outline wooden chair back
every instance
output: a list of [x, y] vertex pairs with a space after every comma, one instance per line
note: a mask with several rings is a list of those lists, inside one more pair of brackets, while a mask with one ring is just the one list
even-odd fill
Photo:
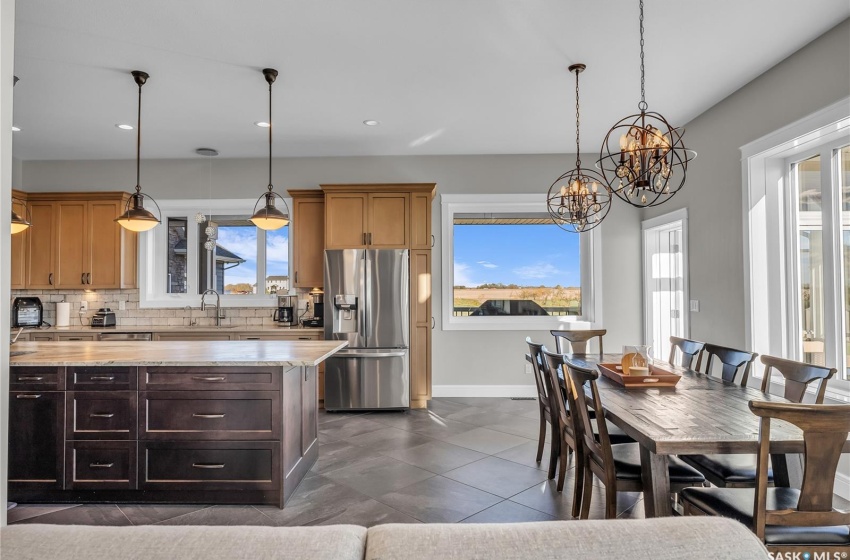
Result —
[[761, 390], [769, 393], [771, 375], [774, 370], [778, 371], [785, 379], [784, 398], [796, 403], [801, 403], [810, 384], [817, 382], [818, 386], [816, 391], [815, 404], [822, 404], [824, 399], [827, 381], [833, 377], [837, 369], [820, 366], [764, 355], [760, 358], [765, 367]]
[[[548, 375], [550, 385], [553, 389], [552, 394], [552, 402], [553, 412], [557, 417], [561, 428], [567, 438], [569, 444], [574, 448], [578, 440], [576, 437], [575, 419], [571, 414], [573, 405], [570, 396], [566, 395], [565, 401], [565, 392], [561, 391], [560, 379], [559, 372], [565, 372], [566, 368], [562, 354], [554, 353], [549, 352], [544, 346], [542, 353], [545, 366], [544, 373]], [[566, 382], [566, 375], [564, 379]]]
[[527, 360], [531, 362], [537, 388], [539, 401], [545, 410], [550, 413], [550, 418], [553, 418], [552, 414], [551, 381], [548, 375], [545, 371], [545, 364], [543, 358], [544, 345], [535, 343], [527, 336], [526, 341], [530, 352], [526, 356]]
[[[671, 349], [668, 363], [672, 365], [676, 365], [687, 368], [699, 370], [701, 364], [703, 351], [705, 343], [677, 337], [670, 336]], [[675, 359], [677, 349], [682, 358], [677, 363]], [[696, 358], [696, 366], [693, 365]]]
[[[833, 497], [834, 485], [839, 459], [850, 432], [850, 405], [797, 404], [750, 401], [749, 409], [760, 418], [759, 447], [754, 510], [754, 527], [758, 538], [763, 539], [766, 525], [774, 525], [798, 527], [815, 526], [838, 526], [850, 524], [850, 513], [833, 510]], [[768, 463], [770, 448], [770, 425], [773, 418], [793, 424], [802, 430], [805, 443], [804, 474], [797, 507], [793, 509], [779, 510], [766, 510], [766, 500], [768, 484]]]
[[[616, 473], [609, 434], [596, 381], [599, 376], [598, 371], [576, 367], [567, 363], [567, 368], [569, 379], [568, 389], [571, 393], [570, 404], [575, 419], [575, 428], [584, 444], [591, 472], [601, 479], [610, 492], [616, 488]], [[595, 413], [598, 433], [598, 440], [595, 435], [591, 422], [591, 412]], [[590, 389], [590, 396], [585, 391], [586, 384]], [[591, 476], [588, 472], [584, 476]]]
[[[569, 330], [556, 330], [549, 331], [555, 338], [556, 348], [557, 352], [562, 354], [567, 353], [575, 353], [582, 354], [587, 353], [587, 344], [590, 339], [598, 337], [599, 355], [603, 355], [603, 336], [607, 333], [607, 329]], [[570, 342], [570, 347], [569, 352], [562, 343], [562, 339]]]
[[740, 386], [746, 386], [753, 363], [758, 355], [757, 353], [750, 352], [709, 344], [704, 344], [704, 351], [708, 356], [705, 373], [710, 375], [714, 359], [715, 357], [722, 363], [722, 371], [721, 375], [723, 380], [729, 382], [734, 382], [738, 372], [743, 365], [743, 375], [740, 382]]

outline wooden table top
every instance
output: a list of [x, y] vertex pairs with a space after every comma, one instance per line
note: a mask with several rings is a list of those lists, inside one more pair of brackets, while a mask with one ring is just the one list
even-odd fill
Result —
[[100, 341], [20, 342], [12, 345], [10, 366], [223, 366], [315, 366], [348, 345], [348, 341], [310, 341]]
[[[664, 367], [683, 376], [675, 388], [650, 388], [628, 389], [600, 375], [597, 383], [607, 418], [634, 439], [655, 453], [661, 454], [757, 453], [759, 420], [747, 407], [750, 400], [789, 402], [782, 397], [765, 393], [753, 387], [744, 387], [683, 368], [671, 366], [665, 363]], [[792, 425], [775, 420], [771, 424], [771, 453], [803, 453], [802, 431]], [[567, 354], [567, 361], [580, 368], [595, 369], [598, 363], [620, 363], [620, 354], [605, 354], [601, 360], [598, 354]], [[843, 450], [850, 453], [850, 439]]]

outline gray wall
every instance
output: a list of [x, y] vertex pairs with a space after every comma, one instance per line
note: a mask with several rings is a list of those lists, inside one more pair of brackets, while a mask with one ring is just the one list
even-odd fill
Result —
[[[456, 156], [305, 158], [280, 159], [275, 162], [275, 183], [280, 191], [290, 188], [314, 188], [323, 183], [437, 182], [438, 197], [434, 203], [433, 232], [437, 239], [433, 262], [433, 309], [437, 326], [433, 339], [433, 384], [438, 385], [530, 385], [534, 382], [524, 371], [525, 336], [549, 342], [550, 337], [546, 331], [441, 331], [441, 231], [439, 193], [544, 193], [553, 180], [573, 165], [574, 155], [510, 155], [505, 156]], [[602, 226], [603, 273], [602, 282], [604, 313], [600, 322], [608, 331], [605, 347], [613, 349], [642, 340], [642, 316], [640, 283], [620, 282], [620, 270], [640, 271], [639, 211], [621, 203], [616, 204]], [[134, 161], [28, 161], [23, 164], [23, 184], [26, 191], [130, 190], [134, 184]], [[142, 184], [145, 191], [158, 198], [206, 198], [208, 190], [208, 160], [193, 159], [142, 161]], [[212, 195], [219, 198], [240, 198], [260, 195], [267, 183], [265, 160], [216, 160], [212, 162]]]
[[643, 219], [657, 216], [687, 206], [689, 215], [690, 281], [690, 297], [701, 301], [700, 313], [691, 313], [691, 337], [741, 348], [745, 341], [745, 326], [743, 250], [743, 194], [740, 147], [850, 95], [850, 65], [847, 60], [850, 49], [850, 19], [845, 21], [714, 106], [686, 125], [685, 144], [698, 152], [698, 157], [688, 169], [687, 185], [671, 201], [660, 207], [644, 210]]

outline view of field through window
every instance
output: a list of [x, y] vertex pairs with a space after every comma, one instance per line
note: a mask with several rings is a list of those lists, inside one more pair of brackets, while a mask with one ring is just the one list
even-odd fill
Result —
[[550, 316], [581, 315], [581, 280], [579, 236], [565, 232], [552, 223], [547, 214], [507, 214], [503, 215], [483, 214], [455, 214], [453, 229], [454, 245], [454, 257], [453, 316], [510, 316], [525, 315]]

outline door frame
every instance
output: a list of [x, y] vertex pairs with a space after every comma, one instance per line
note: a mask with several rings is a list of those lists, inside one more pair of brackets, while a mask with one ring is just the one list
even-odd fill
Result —
[[652, 331], [652, 313], [648, 305], [650, 300], [649, 287], [646, 281], [646, 275], [649, 268], [649, 255], [647, 254], [646, 237], [648, 231], [677, 222], [681, 222], [682, 228], [681, 246], [684, 276], [683, 283], [683, 295], [684, 309], [682, 310], [683, 328], [684, 338], [690, 338], [690, 330], [689, 254], [688, 219], [688, 211], [686, 207], [652, 218], [641, 221], [641, 235], [642, 291], [644, 323], [643, 339], [645, 344], [649, 344], [649, 338]]

